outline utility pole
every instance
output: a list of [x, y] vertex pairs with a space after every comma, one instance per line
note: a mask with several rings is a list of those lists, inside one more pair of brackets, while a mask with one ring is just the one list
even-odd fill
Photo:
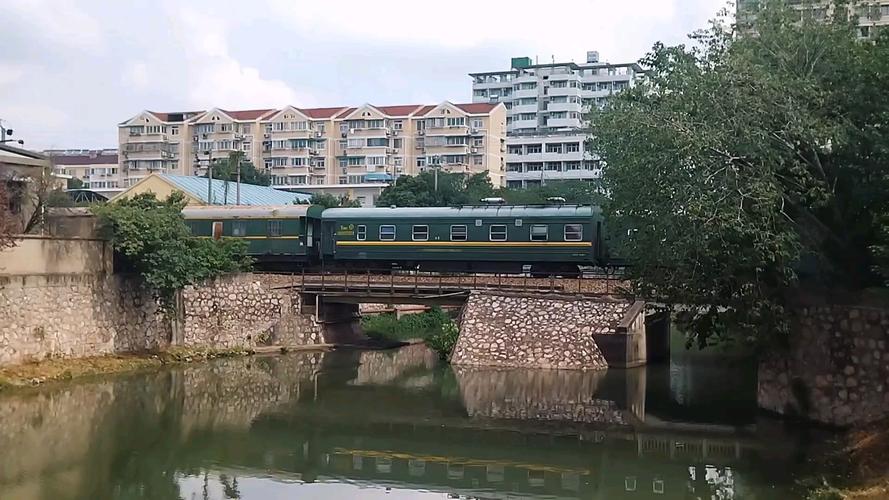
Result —
[[3, 121], [4, 120], [0, 119], [0, 144], [7, 142], [7, 135], [12, 135], [14, 130], [3, 127]]
[[211, 154], [210, 150], [205, 152], [207, 156], [208, 180], [208, 194], [207, 198], [208, 202], [208, 206], [213, 204], [212, 195], [212, 188], [213, 172]]

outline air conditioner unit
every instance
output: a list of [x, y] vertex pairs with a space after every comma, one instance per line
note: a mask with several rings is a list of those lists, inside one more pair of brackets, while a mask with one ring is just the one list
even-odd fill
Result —
[[397, 130], [393, 130], [392, 133], [393, 136], [397, 136], [400, 135], [400, 131], [396, 129]]
[[202, 133], [202, 138], [204, 139], [208, 139], [209, 134], [204, 133], [203, 135]]
[[194, 135], [193, 138], [193, 142], [198, 142], [199, 138], [199, 136], [198, 135]]
[[477, 147], [471, 147], [470, 150], [470, 152], [474, 154], [479, 152]]
[[418, 130], [418, 135], [425, 135], [425, 130]]
[[264, 136], [263, 137], [267, 139], [271, 137], [271, 134], [267, 133], [266, 133], [262, 135]]
[[349, 134], [350, 133], [354, 134], [356, 131], [356, 129], [352, 128], [350, 128], [349, 130]]
[[322, 138], [323, 136], [323, 132], [319, 131], [315, 131], [314, 134], [315, 137], [318, 138]]
[[397, 154], [397, 150], [393, 148], [390, 148], [386, 150], [387, 154], [388, 154], [392, 155]]

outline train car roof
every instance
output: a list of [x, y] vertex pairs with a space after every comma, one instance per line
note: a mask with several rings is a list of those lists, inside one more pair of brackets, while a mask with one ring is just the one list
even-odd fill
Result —
[[182, 210], [183, 218], [188, 219], [256, 219], [293, 218], [310, 216], [319, 217], [323, 207], [316, 205], [300, 204], [302, 205], [256, 206], [187, 206]]
[[425, 218], [433, 217], [442, 218], [478, 217], [483, 218], [501, 217], [506, 218], [539, 217], [591, 217], [595, 214], [601, 213], [599, 207], [587, 205], [491, 205], [489, 206], [433, 207], [362, 208], [334, 208], [325, 210], [322, 215], [322, 219], [326, 220], [371, 218], [376, 219]]

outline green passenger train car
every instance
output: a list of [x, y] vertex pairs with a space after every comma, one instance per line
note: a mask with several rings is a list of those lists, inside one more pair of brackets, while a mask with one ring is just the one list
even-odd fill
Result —
[[479, 206], [452, 208], [376, 208], [328, 209], [322, 213], [322, 259], [358, 267], [402, 265], [428, 270], [514, 272], [529, 264], [534, 272], [576, 272], [579, 266], [598, 265], [603, 258], [602, 237], [602, 217], [598, 207], [571, 205], [551, 205], [547, 206]]
[[230, 206], [184, 207], [182, 213], [194, 236], [218, 238], [242, 238], [248, 241], [248, 254], [261, 263], [287, 262], [306, 263], [317, 263], [319, 256], [318, 245], [320, 241], [320, 216], [324, 207], [309, 205], [288, 205], [286, 206], [258, 206], [254, 207]]

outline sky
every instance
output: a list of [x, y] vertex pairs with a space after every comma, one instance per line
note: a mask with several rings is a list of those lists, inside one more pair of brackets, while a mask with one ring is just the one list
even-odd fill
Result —
[[292, 105], [303, 107], [409, 104], [471, 101], [471, 81], [467, 73], [508, 69], [510, 57], [527, 56], [544, 61], [583, 61], [587, 50], [598, 50], [603, 61], [624, 62], [639, 60], [657, 40], [669, 44], [685, 43], [688, 33], [703, 26], [728, 4], [723, 0], [562, 0], [547, 3], [510, 0], [451, 0], [436, 2], [417, 0], [253, 0], [249, 1], [207, 0], [1, 0], [0, 11], [0, 118], [29, 149], [117, 147], [117, 125], [144, 110], [251, 109]]

